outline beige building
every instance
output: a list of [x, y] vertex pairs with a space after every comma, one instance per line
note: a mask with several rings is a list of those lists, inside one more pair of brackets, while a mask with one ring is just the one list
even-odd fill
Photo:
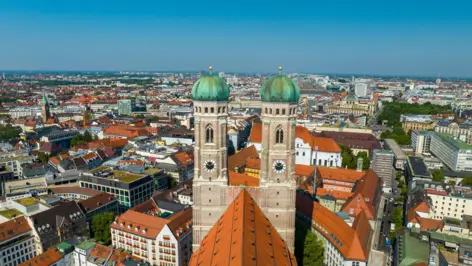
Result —
[[194, 85], [192, 90], [195, 112], [195, 176], [193, 182], [193, 194], [194, 198], [193, 213], [193, 250], [199, 249], [200, 243], [226, 210], [243, 186], [247, 187], [249, 193], [284, 240], [292, 252], [294, 247], [295, 203], [296, 189], [295, 176], [295, 140], [296, 110], [300, 92], [297, 84], [287, 77], [280, 74], [266, 81], [261, 89], [262, 115], [262, 129], [260, 178], [232, 172], [227, 166], [227, 125], [229, 89], [226, 83], [216, 76], [210, 75], [202, 76]]
[[375, 101], [360, 102], [359, 98], [354, 94], [350, 93], [341, 101], [334, 102], [330, 105], [326, 106], [326, 112], [331, 114], [334, 113], [342, 113], [347, 114], [362, 115], [364, 114], [372, 116], [377, 110], [377, 105]]

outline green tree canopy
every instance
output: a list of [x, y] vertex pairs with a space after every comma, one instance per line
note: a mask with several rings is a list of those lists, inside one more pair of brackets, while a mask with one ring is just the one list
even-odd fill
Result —
[[42, 152], [38, 152], [38, 159], [42, 164], [43, 162], [43, 164], [48, 162], [49, 158], [49, 157], [46, 153]]
[[356, 169], [357, 167], [357, 163], [358, 159], [362, 158], [363, 160], [363, 170], [365, 170], [369, 169], [370, 165], [370, 161], [368, 156], [366, 152], [360, 152], [356, 155], [354, 155], [352, 151], [349, 147], [345, 147], [345, 146], [341, 144], [337, 144], [341, 147], [342, 151], [341, 155], [342, 159], [342, 166], [351, 169]]
[[461, 181], [462, 186], [463, 185], [466, 186], [472, 186], [472, 177], [467, 177], [465, 178]]
[[295, 235], [295, 257], [296, 255], [298, 265], [303, 266], [319, 266], [323, 265], [324, 257], [324, 249], [322, 240], [318, 239], [317, 235], [301, 222], [298, 220], [296, 220]]
[[18, 128], [14, 127], [9, 124], [5, 125], [0, 125], [0, 141], [5, 140], [10, 140], [19, 137], [20, 130]]
[[435, 169], [432, 173], [432, 180], [436, 182], [440, 182], [443, 183], [445, 179], [445, 177], [441, 170], [439, 169]]
[[91, 229], [92, 236], [95, 240], [108, 244], [111, 242], [111, 237], [110, 226], [113, 222], [115, 218], [115, 213], [111, 212], [104, 212], [106, 213], [101, 213], [94, 216], [93, 215]]
[[426, 103], [421, 105], [416, 103], [413, 104], [402, 102], [393, 101], [395, 102], [385, 102], [384, 107], [382, 113], [378, 116], [378, 120], [381, 124], [381, 121], [386, 120], [389, 126], [394, 126], [401, 127], [400, 118], [401, 114], [430, 114], [453, 113], [449, 106], [445, 106], [435, 105], [430, 103]]

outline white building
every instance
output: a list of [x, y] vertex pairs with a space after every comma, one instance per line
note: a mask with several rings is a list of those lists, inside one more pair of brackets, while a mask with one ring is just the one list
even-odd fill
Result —
[[366, 83], [355, 83], [354, 88], [355, 94], [359, 97], [366, 97], [368, 92], [368, 87]]
[[[341, 167], [342, 162], [341, 149], [332, 138], [316, 137], [312, 136], [306, 127], [296, 126], [295, 137], [295, 147], [296, 157], [295, 155], [296, 164], [311, 165], [317, 165], [331, 167]], [[251, 130], [251, 133], [247, 147], [254, 145], [259, 154], [261, 153], [262, 128], [262, 124], [254, 124]]]
[[188, 208], [182, 211], [176, 213], [162, 212], [150, 199], [149, 201], [137, 206], [133, 210], [129, 210], [117, 218], [111, 226], [112, 243], [114, 247], [123, 249], [131, 252], [135, 256], [143, 259], [153, 265], [187, 265], [190, 259], [192, 244], [192, 208]]
[[429, 216], [433, 219], [442, 219], [446, 217], [458, 219], [461, 219], [463, 215], [472, 215], [472, 194], [468, 193], [457, 191], [446, 191], [440, 187], [433, 189], [426, 189], [426, 194], [430, 199], [431, 204], [431, 208]]
[[454, 139], [444, 133], [433, 132], [431, 138], [431, 142], [430, 149], [432, 153], [444, 163], [449, 168], [454, 171], [472, 171], [472, 145], [467, 144], [459, 140]]
[[411, 134], [411, 145], [415, 153], [418, 154], [429, 153], [430, 151], [431, 137], [432, 133], [431, 131], [427, 131], [419, 130], [421, 131], [414, 130]]
[[0, 265], [9, 266], [17, 265], [26, 261], [35, 256], [36, 256], [35, 243], [33, 233], [32, 235], [32, 230], [25, 217], [21, 216], [0, 224]]

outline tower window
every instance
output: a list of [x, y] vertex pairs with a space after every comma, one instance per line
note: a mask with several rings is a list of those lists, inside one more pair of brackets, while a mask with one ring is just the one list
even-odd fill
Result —
[[221, 113], [221, 107], [218, 107], [218, 113]]
[[205, 107], [205, 113], [208, 113], [208, 107]]
[[279, 109], [276, 109], [276, 115], [279, 115], [279, 111], [280, 113]]
[[210, 125], [208, 128], [207, 126], [206, 133], [206, 143], [213, 143], [213, 140], [214, 132], [213, 130]]
[[283, 131], [281, 127], [278, 127], [276, 131], [276, 143], [283, 143], [284, 139], [284, 135]]
[[269, 109], [269, 113], [272, 114], [272, 109]]
[[286, 110], [284, 109], [282, 109], [282, 115], [285, 115], [286, 114]]
[[265, 112], [267, 115], [268, 111], [268, 108], [265, 108]]
[[214, 107], [211, 107], [211, 113], [214, 113]]

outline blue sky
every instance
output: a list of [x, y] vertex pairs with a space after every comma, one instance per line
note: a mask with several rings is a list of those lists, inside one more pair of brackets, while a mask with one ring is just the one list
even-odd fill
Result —
[[0, 0], [0, 69], [31, 70], [201, 70], [212, 64], [217, 71], [258, 72], [276, 71], [277, 65], [283, 65], [286, 72], [381, 74], [400, 75], [459, 76], [472, 77], [472, 2], [452, 0], [404, 0], [388, 1], [384, 0], [290, 1], [217, 1], [209, 0], [205, 1], [89, 0], [76, 1], [66, 0], [26, 0], [18, 1]]

